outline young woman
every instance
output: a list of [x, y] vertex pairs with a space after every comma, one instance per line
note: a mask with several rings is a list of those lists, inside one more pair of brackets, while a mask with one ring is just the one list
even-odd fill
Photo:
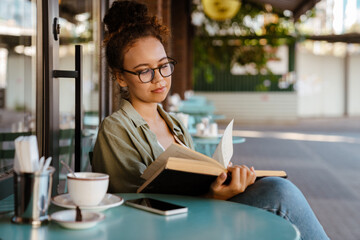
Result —
[[[115, 1], [104, 18], [109, 34], [105, 41], [107, 61], [115, 81], [120, 85], [122, 97], [119, 110], [108, 117], [101, 123], [96, 143], [94, 148], [93, 165], [93, 171], [106, 173], [110, 175], [109, 192], [136, 192], [137, 188], [144, 182], [140, 177], [144, 170], [172, 143], [184, 144], [193, 149], [192, 139], [187, 130], [177, 118], [163, 110], [159, 103], [165, 100], [171, 86], [171, 76], [177, 63], [166, 54], [163, 44], [169, 30], [154, 17], [149, 16], [145, 5], [131, 1]], [[301, 233], [302, 239], [328, 239], [322, 227], [301, 192], [289, 181], [279, 178], [265, 178], [255, 182], [256, 176], [253, 167], [241, 166], [229, 166], [228, 170], [232, 173], [232, 181], [227, 185], [223, 184], [226, 179], [226, 174], [221, 174], [211, 185], [205, 197], [227, 200], [246, 204], [265, 209], [283, 217], [287, 219], [297, 226]]]

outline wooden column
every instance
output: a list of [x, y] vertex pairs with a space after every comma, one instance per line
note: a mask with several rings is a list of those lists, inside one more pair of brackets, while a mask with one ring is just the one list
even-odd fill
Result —
[[183, 99], [185, 90], [192, 89], [192, 47], [191, 38], [192, 30], [191, 26], [190, 5], [190, 0], [182, 1], [173, 0], [171, 8], [171, 21], [172, 39], [171, 43], [172, 47], [172, 57], [177, 60], [178, 64], [176, 66], [175, 71], [173, 75], [172, 82], [172, 93], [178, 93]]
[[147, 4], [150, 13], [155, 14], [162, 19], [163, 23], [171, 29], [171, 36], [168, 42], [165, 46], [168, 55], [176, 59], [178, 63], [172, 78], [172, 89], [170, 94], [177, 93], [183, 98], [186, 90], [192, 89], [192, 39], [193, 29], [191, 23], [191, 1], [189, 0], [180, 1], [174, 0], [142, 0], [141, 2]]
[[[167, 26], [171, 29], [171, 0], [142, 0], [138, 2], [141, 2], [147, 5], [149, 13], [152, 15], [156, 15], [161, 21], [162, 19], [163, 24]], [[166, 51], [170, 56], [171, 52], [171, 39], [165, 46]]]

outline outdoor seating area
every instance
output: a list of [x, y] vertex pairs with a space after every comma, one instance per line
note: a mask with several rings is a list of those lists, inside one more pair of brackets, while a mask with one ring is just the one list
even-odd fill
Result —
[[194, 96], [192, 96], [185, 100], [181, 101], [178, 107], [178, 111], [181, 112], [195, 116], [206, 116], [214, 114], [215, 110], [215, 108], [212, 102], [205, 98], [200, 96], [192, 95]]
[[208, 119], [209, 123], [215, 123], [219, 120], [225, 119], [225, 116], [217, 113], [216, 107], [215, 107], [213, 102], [203, 96], [194, 95], [192, 91], [184, 94], [188, 96], [182, 101], [178, 95], [169, 96], [168, 103], [169, 101], [169, 110], [177, 115], [182, 121], [188, 129], [188, 131], [193, 135], [197, 134], [196, 124], [201, 123], [204, 119]]
[[[216, 109], [212, 102], [203, 96], [192, 96], [188, 99], [183, 101], [179, 104], [178, 111], [183, 114], [187, 114], [189, 119], [188, 122], [188, 130], [192, 135], [193, 143], [194, 141], [195, 150], [206, 155], [211, 157], [214, 153], [216, 149], [222, 138], [222, 134], [218, 131], [218, 120], [222, 120], [226, 117], [223, 115], [216, 114]], [[238, 136], [234, 136], [232, 142], [233, 144], [237, 144], [245, 142], [245, 138]], [[204, 133], [204, 128], [207, 127], [209, 131]], [[214, 127], [213, 133], [211, 127]]]
[[[216, 114], [216, 109], [212, 101], [203, 96], [198, 96], [192, 93], [184, 95], [188, 95], [186, 99], [182, 100], [176, 95], [169, 97], [170, 108], [174, 114], [176, 114], [182, 121], [187, 128], [192, 137], [193, 143], [194, 141], [195, 150], [206, 155], [211, 157], [215, 151], [216, 147], [220, 142], [222, 138], [222, 134], [218, 131], [218, 120], [222, 120], [226, 117], [224, 115]], [[233, 137], [233, 144], [236, 144], [245, 142], [245, 138], [239, 137]]]

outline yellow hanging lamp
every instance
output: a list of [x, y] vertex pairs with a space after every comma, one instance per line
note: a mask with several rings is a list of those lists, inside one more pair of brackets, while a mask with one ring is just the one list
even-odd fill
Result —
[[224, 20], [233, 18], [237, 13], [239, 10], [241, 5], [241, 1], [239, 0], [202, 0], [202, 3], [205, 14], [210, 18], [217, 21], [224, 21]]

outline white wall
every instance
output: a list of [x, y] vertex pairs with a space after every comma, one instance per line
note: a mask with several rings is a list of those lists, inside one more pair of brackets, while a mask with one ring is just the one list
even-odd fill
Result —
[[6, 84], [6, 98], [5, 103], [7, 109], [15, 109], [17, 106], [22, 107], [26, 107], [27, 111], [31, 110], [34, 111], [35, 107], [35, 79], [32, 79], [32, 61], [30, 57], [17, 55], [18, 54], [9, 54], [8, 57], [7, 69]]
[[348, 110], [349, 116], [360, 116], [360, 55], [352, 55], [351, 57], [350, 55], [349, 70], [349, 79], [348, 98]]
[[[344, 100], [344, 58], [326, 55], [327, 56], [320, 56], [305, 52], [298, 49], [296, 56], [296, 69], [298, 85], [298, 117], [340, 117], [344, 115]], [[351, 55], [349, 59], [348, 81], [348, 116], [360, 116], [360, 55]]]
[[271, 93], [247, 92], [197, 92], [194, 93], [199, 96], [204, 96], [214, 104], [216, 109], [215, 113], [225, 115], [225, 121], [227, 122], [233, 118], [237, 122], [289, 122], [297, 120], [297, 97], [295, 92], [275, 92]]
[[342, 58], [331, 56], [321, 56], [301, 51], [297, 51], [296, 58], [296, 65], [298, 101], [298, 116], [303, 117], [317, 117], [342, 116], [344, 111], [344, 85], [343, 81], [344, 77], [344, 59]]

